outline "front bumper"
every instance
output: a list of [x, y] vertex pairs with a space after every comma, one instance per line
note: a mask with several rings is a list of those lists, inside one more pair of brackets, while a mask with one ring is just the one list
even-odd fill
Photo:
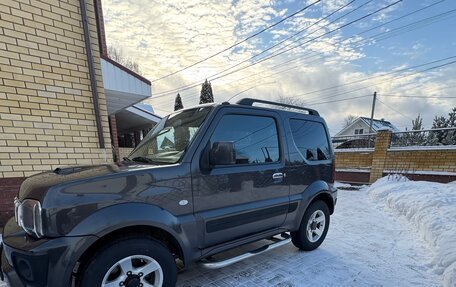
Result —
[[9, 286], [18, 287], [39, 287], [43, 286], [54, 287], [61, 287], [70, 286], [73, 269], [77, 261], [83, 253], [98, 237], [93, 236], [71, 237], [62, 237], [50, 239], [34, 239], [29, 236], [18, 226], [14, 220], [10, 220], [5, 226], [3, 233], [3, 247], [1, 253], [0, 272], [3, 273], [5, 280]]

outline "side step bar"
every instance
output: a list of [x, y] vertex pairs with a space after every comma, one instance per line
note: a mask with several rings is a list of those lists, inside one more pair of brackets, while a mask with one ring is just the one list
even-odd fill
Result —
[[258, 255], [276, 248], [287, 244], [291, 242], [291, 236], [286, 233], [282, 233], [280, 238], [273, 237], [269, 239], [275, 242], [261, 247], [257, 249], [241, 254], [237, 256], [233, 257], [220, 261], [211, 261], [207, 259], [201, 260], [200, 265], [208, 269], [217, 269], [222, 268], [241, 261], [254, 256]]

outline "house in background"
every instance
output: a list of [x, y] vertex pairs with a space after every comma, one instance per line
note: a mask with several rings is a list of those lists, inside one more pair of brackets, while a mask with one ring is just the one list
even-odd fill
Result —
[[[370, 127], [370, 118], [364, 117], [360, 117], [355, 119], [351, 124], [344, 128], [335, 135], [335, 137], [352, 136], [357, 135], [368, 134]], [[399, 131], [392, 123], [383, 119], [373, 119], [372, 126], [372, 133], [376, 133], [378, 130], [387, 128], [395, 132]]]

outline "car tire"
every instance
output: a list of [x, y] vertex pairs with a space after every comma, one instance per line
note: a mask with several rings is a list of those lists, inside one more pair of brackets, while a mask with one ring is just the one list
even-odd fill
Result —
[[327, 205], [322, 201], [318, 200], [311, 203], [305, 212], [301, 222], [300, 227], [297, 231], [291, 233], [292, 241], [295, 246], [300, 249], [305, 251], [309, 251], [313, 250], [317, 248], [321, 245], [325, 238], [329, 227], [330, 220], [329, 209]]
[[[117, 286], [141, 286], [134, 282], [148, 283], [154, 286], [172, 287], [175, 286], [177, 278], [177, 269], [175, 260], [169, 250], [161, 243], [151, 238], [136, 237], [126, 238], [113, 241], [96, 253], [82, 271], [78, 286], [83, 287], [89, 286], [94, 287]], [[151, 285], [142, 284], [146, 287]]]

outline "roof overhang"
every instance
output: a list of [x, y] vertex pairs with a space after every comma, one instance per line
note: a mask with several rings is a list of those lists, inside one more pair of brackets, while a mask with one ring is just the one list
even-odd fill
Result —
[[151, 96], [151, 82], [109, 58], [105, 56], [101, 56], [101, 61], [102, 75], [106, 98], [108, 114], [111, 115], [121, 110], [131, 106], [148, 98]]
[[162, 117], [160, 117], [145, 109], [144, 109], [139, 105], [134, 105], [116, 113], [116, 117], [117, 127], [119, 133], [129, 132], [137, 130], [147, 129], [160, 121]]

